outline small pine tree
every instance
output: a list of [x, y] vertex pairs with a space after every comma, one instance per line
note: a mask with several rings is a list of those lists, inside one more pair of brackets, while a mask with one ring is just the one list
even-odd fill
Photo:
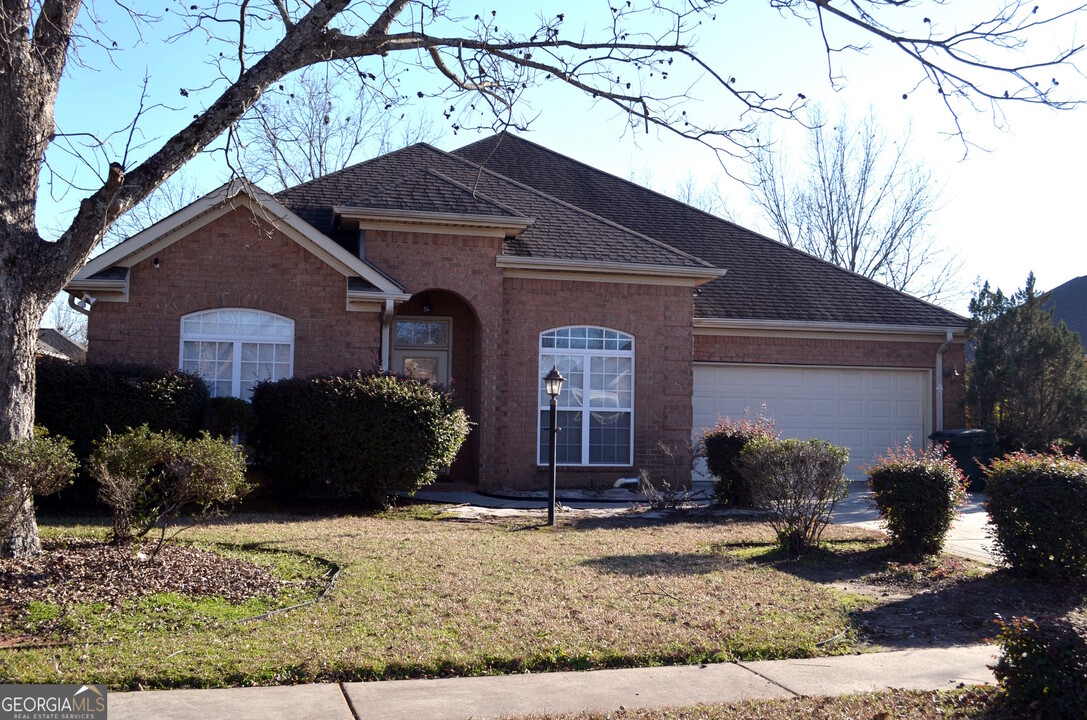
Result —
[[1054, 324], [1052, 310], [1047, 308], [1049, 295], [1035, 291], [1035, 278], [1031, 272], [1024, 288], [1009, 297], [985, 284], [970, 304], [971, 319], [968, 331], [976, 344], [975, 359], [968, 371], [965, 405], [970, 424], [994, 431], [1000, 453], [1022, 450], [1044, 451], [1057, 439], [1079, 440], [1087, 433], [1087, 362], [1078, 335], [1068, 330], [1064, 323]]

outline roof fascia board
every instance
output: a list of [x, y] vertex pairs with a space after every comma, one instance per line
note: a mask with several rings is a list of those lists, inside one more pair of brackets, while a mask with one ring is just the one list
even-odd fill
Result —
[[912, 336], [915, 340], [925, 336], [943, 341], [949, 331], [960, 339], [964, 339], [965, 326], [929, 326], [811, 321], [790, 321], [699, 318], [693, 320], [694, 335], [731, 335], [793, 337], [823, 337], [830, 335], [841, 337], [846, 334], [862, 339], [900, 339], [904, 336]]
[[694, 288], [698, 284], [694, 278], [667, 277], [650, 275], [641, 275], [589, 272], [549, 271], [542, 270], [505, 269], [502, 277], [513, 278], [547, 280], [561, 280], [579, 282], [593, 282], [636, 285], [674, 286]]
[[129, 298], [129, 278], [127, 274], [123, 280], [112, 279], [80, 280], [76, 279], [62, 290], [78, 299], [89, 295], [96, 301], [127, 303]]
[[[75, 280], [83, 280], [97, 273], [119, 264], [128, 267], [135, 263], [126, 263], [129, 257], [152, 245], [156, 250], [175, 241], [179, 230], [185, 230], [187, 235], [220, 215], [204, 218], [227, 199], [226, 192], [227, 186], [223, 185], [178, 211], [88, 261], [76, 276]], [[197, 220], [203, 220], [199, 224], [191, 227]]]
[[369, 227], [374, 224], [386, 224], [399, 228], [404, 225], [421, 225], [435, 227], [452, 227], [501, 231], [501, 237], [511, 236], [509, 231], [515, 231], [514, 237], [536, 222], [533, 218], [517, 217], [504, 218], [486, 215], [362, 208], [346, 206], [333, 206], [333, 213], [341, 217], [359, 221], [361, 226]]
[[697, 286], [724, 276], [728, 270], [718, 268], [678, 267], [669, 265], [544, 258], [499, 255], [496, 259], [497, 267], [510, 271], [549, 273], [540, 277], [553, 277], [555, 272], [577, 275], [593, 274], [607, 276], [647, 276], [659, 278], [682, 278]]
[[356, 290], [357, 291], [348, 290], [347, 294], [346, 307], [349, 312], [380, 312], [384, 310], [386, 300], [391, 300], [395, 302], [404, 302], [411, 299], [411, 295], [407, 293], [393, 294], [380, 292]]
[[347, 295], [350, 298], [364, 300], [381, 300], [390, 299], [396, 302], [402, 302], [410, 300], [412, 296], [410, 293], [398, 292], [400, 293], [391, 293], [370, 291], [358, 290], [348, 290]]

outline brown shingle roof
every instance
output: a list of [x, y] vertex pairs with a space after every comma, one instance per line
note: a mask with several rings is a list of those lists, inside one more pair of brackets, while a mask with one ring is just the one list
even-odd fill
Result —
[[[813, 257], [741, 227], [510, 134], [493, 136], [457, 150], [453, 154], [484, 166], [495, 173], [536, 188], [588, 212], [644, 234], [728, 271], [727, 276], [703, 285], [696, 301], [696, 316], [703, 318], [964, 327], [965, 318]], [[583, 234], [584, 242], [593, 242], [592, 234]]]
[[79, 363], [86, 362], [86, 347], [54, 328], [38, 328], [37, 351], [42, 354]]
[[478, 215], [478, 207], [498, 207], [506, 214], [535, 219], [533, 224], [515, 238], [506, 239], [504, 254], [524, 257], [669, 266], [678, 268], [713, 270], [714, 265], [662, 242], [522, 183], [507, 178], [425, 144], [418, 144], [350, 167], [277, 194], [277, 199], [316, 228], [336, 239], [332, 206], [352, 206], [359, 198], [380, 198], [383, 189], [391, 190], [394, 204], [424, 193], [426, 187], [437, 187], [436, 180], [445, 180], [443, 193], [456, 186], [471, 189], [471, 201], [463, 195], [419, 202], [445, 205], [447, 210], [459, 204], [460, 211]]
[[513, 218], [515, 214], [479, 194], [472, 195], [472, 189], [430, 170], [415, 169], [357, 197], [348, 204], [352, 207], [501, 217]]

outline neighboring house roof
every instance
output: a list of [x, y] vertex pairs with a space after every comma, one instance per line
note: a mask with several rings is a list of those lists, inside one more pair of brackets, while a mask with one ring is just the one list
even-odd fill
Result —
[[721, 219], [508, 133], [493, 136], [454, 151], [455, 155], [483, 165], [486, 169], [537, 189], [595, 215], [630, 228], [727, 271], [728, 275], [701, 286], [695, 305], [696, 318], [787, 323], [845, 324], [964, 328], [965, 318]]
[[38, 328], [37, 350], [39, 354], [81, 363], [86, 361], [86, 347], [54, 328]]
[[1064, 321], [1069, 330], [1078, 334], [1082, 343], [1087, 350], [1087, 275], [1071, 280], [1055, 288], [1048, 293], [1055, 321]]

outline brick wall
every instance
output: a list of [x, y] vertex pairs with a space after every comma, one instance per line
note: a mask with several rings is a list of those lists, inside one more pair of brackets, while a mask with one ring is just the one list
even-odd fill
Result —
[[[771, 364], [914, 368], [935, 370], [935, 354], [941, 342], [809, 338], [724, 336], [712, 335], [694, 335], [694, 359], [698, 362], [759, 363]], [[956, 342], [944, 351], [944, 428], [962, 427], [965, 421], [961, 401], [965, 388], [963, 373], [965, 362], [964, 343]], [[935, 409], [935, 375], [932, 404]], [[935, 411], [932, 426], [935, 427]]]
[[[447, 310], [435, 303], [434, 315], [451, 315], [454, 320], [454, 353], [451, 370], [455, 386], [459, 389], [459, 383], [471, 384], [466, 390], [473, 395], [466, 403], [473, 424], [473, 437], [462, 453], [478, 456], [478, 473], [456, 466], [457, 478], [470, 479], [473, 474], [481, 485], [493, 485], [494, 469], [502, 452], [495, 433], [496, 415], [499, 399], [499, 350], [503, 329], [502, 296], [502, 274], [494, 262], [503, 239], [471, 235], [369, 230], [366, 236], [366, 259], [398, 281], [413, 296], [430, 291], [443, 291], [457, 296], [474, 316], [478, 335], [472, 339], [474, 368], [466, 368], [462, 342], [468, 320], [455, 305], [436, 293], [433, 301], [449, 303]], [[397, 310], [400, 315], [421, 315], [419, 299], [414, 296], [412, 301]]]
[[131, 268], [129, 303], [97, 303], [91, 312], [88, 327], [88, 362], [142, 362], [166, 368], [178, 368], [181, 316], [192, 312], [225, 307], [251, 308], [282, 315], [295, 321], [295, 375], [304, 375], [372, 367], [380, 363], [380, 322], [377, 313], [346, 312], [346, 278], [264, 221], [258, 221], [243, 207], [221, 217], [157, 253], [158, 268], [150, 257]]
[[[666, 477], [676, 483], [688, 484], [691, 478], [689, 445], [692, 419], [692, 328], [693, 298], [691, 288], [630, 284], [509, 278], [504, 282], [506, 329], [503, 356], [504, 403], [500, 411], [500, 436], [507, 455], [499, 470], [498, 484], [515, 488], [545, 488], [548, 470], [537, 466], [538, 382], [539, 335], [543, 331], [560, 326], [579, 325], [604, 326], [631, 334], [635, 339], [634, 466], [623, 468], [558, 468], [559, 486], [610, 486], [616, 478], [636, 476], [641, 468], [649, 471], [656, 480]], [[674, 460], [659, 448], [658, 440], [676, 449]]]

